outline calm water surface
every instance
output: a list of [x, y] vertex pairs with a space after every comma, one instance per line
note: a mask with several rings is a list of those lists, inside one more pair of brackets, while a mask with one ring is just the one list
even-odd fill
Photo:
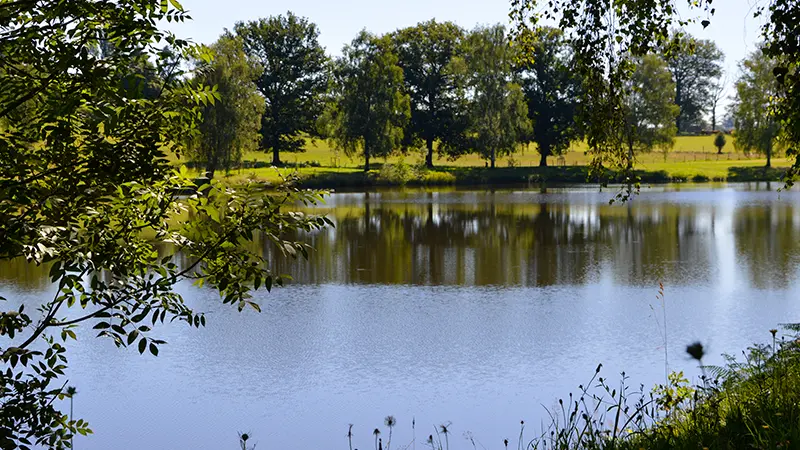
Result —
[[[317, 212], [328, 213], [338, 226], [304, 238], [316, 248], [309, 262], [275, 261], [280, 270], [296, 277], [293, 286], [259, 295], [263, 313], [224, 308], [211, 291], [180, 286], [189, 304], [207, 313], [208, 328], [193, 331], [177, 325], [159, 329], [168, 343], [157, 358], [119, 349], [85, 329], [70, 355], [70, 383], [78, 387], [75, 412], [91, 422], [96, 435], [75, 441], [78, 449], [235, 449], [238, 430], [253, 434], [258, 449], [347, 449], [347, 425], [353, 423], [356, 448], [372, 447], [372, 430], [390, 413], [398, 419], [393, 446], [412, 442], [411, 418], [416, 419], [418, 444], [437, 424], [451, 422], [453, 449], [471, 447], [462, 435], [468, 431], [487, 448], [502, 448], [503, 437], [515, 442], [520, 419], [536, 430], [555, 401], [588, 380], [599, 362], [606, 376], [616, 380], [623, 369], [635, 384], [651, 385], [664, 379], [664, 350], [653, 312], [662, 313], [656, 297], [659, 280], [665, 284], [670, 367], [697, 377], [696, 365], [684, 356], [683, 347], [696, 339], [707, 344], [713, 364], [722, 352], [737, 353], [753, 341], [766, 341], [776, 323], [800, 320], [800, 192], [771, 192], [755, 185], [647, 189], [628, 206], [608, 206], [611, 193], [585, 188], [544, 193], [524, 190], [356, 193], [334, 194]], [[16, 263], [0, 265], [0, 294], [32, 305], [47, 297], [46, 269]]]

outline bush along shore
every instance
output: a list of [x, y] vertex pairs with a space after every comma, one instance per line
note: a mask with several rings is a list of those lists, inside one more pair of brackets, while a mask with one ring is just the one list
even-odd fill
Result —
[[[320, 189], [358, 188], [382, 186], [445, 186], [452, 185], [469, 186], [529, 184], [533, 185], [622, 183], [626, 181], [622, 174], [609, 170], [601, 174], [592, 173], [588, 166], [514, 167], [505, 167], [492, 169], [480, 167], [442, 167], [430, 169], [401, 162], [374, 165], [378, 168], [367, 172], [351, 169], [336, 169], [305, 165], [287, 168], [261, 168], [258, 173], [244, 169], [220, 178], [226, 183], [235, 185], [249, 182], [259, 182], [267, 186], [275, 186], [290, 178], [300, 187]], [[689, 171], [635, 170], [634, 175], [638, 182], [649, 184], [690, 182], [737, 182], [782, 181], [786, 173], [786, 168], [769, 168], [754, 166], [726, 166], [724, 172], [699, 169]]]
[[619, 381], [612, 382], [601, 375], [602, 364], [598, 366], [586, 384], [578, 387], [578, 392], [558, 400], [556, 406], [547, 410], [550, 420], [545, 429], [531, 433], [521, 421], [519, 435], [503, 438], [493, 437], [490, 443], [469, 432], [459, 431], [449, 422], [434, 427], [417, 430], [415, 421], [411, 420], [413, 442], [392, 443], [392, 433], [398, 421], [392, 416], [386, 416], [383, 427], [376, 428], [370, 434], [369, 445], [362, 434], [357, 447], [351, 424], [341, 447], [382, 450], [418, 448], [435, 450], [464, 449], [571, 450], [708, 449], [783, 449], [800, 448], [800, 324], [782, 325], [786, 336], [778, 338], [778, 329], [769, 330], [772, 341], [747, 348], [739, 358], [724, 354], [724, 366], [704, 366], [704, 350], [701, 342], [686, 346], [687, 355], [698, 362], [703, 374], [694, 385], [680, 372], [669, 373], [665, 382], [647, 391], [643, 386], [633, 387], [624, 372]]

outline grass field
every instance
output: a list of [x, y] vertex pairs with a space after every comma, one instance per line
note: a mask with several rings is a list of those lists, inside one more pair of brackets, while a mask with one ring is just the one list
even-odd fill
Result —
[[[656, 152], [638, 155], [636, 169], [648, 172], [663, 172], [668, 179], [695, 181], [759, 178], [755, 169], [765, 165], [765, 158], [737, 152], [732, 143], [733, 138], [729, 137], [721, 155], [713, 145], [713, 136], [678, 136], [675, 145], [668, 153]], [[341, 187], [350, 183], [357, 185], [365, 184], [362, 169], [363, 160], [356, 158], [351, 158], [333, 148], [324, 140], [308, 140], [307, 151], [300, 153], [282, 153], [282, 161], [292, 166], [306, 166], [311, 165], [315, 167], [281, 168], [264, 167], [236, 169], [224, 176], [225, 181], [232, 184], [244, 183], [249, 180], [258, 182], [281, 183], [281, 177], [294, 173], [305, 179], [315, 178], [321, 181], [318, 187], [325, 187], [326, 182], [330, 182], [332, 187]], [[538, 167], [540, 156], [533, 145], [511, 156], [498, 159], [497, 168], [517, 168], [513, 171], [515, 181], [520, 171], [535, 175], [537, 170], [529, 168]], [[484, 168], [486, 163], [480, 156], [472, 154], [453, 160], [436, 156], [433, 163], [437, 171], [456, 174], [456, 180], [468, 168]], [[590, 161], [591, 155], [587, 155], [587, 146], [583, 143], [577, 143], [561, 158], [552, 157], [548, 159], [549, 166], [584, 166]], [[399, 155], [388, 158], [373, 158], [375, 173], [379, 173], [381, 165], [398, 163], [401, 159], [410, 166], [420, 165], [424, 160], [424, 152], [412, 151], [404, 155]], [[248, 152], [242, 160], [249, 165], [262, 165], [271, 161], [271, 153], [261, 152]], [[773, 166], [780, 168], [788, 166], [790, 162], [784, 158], [772, 158]], [[553, 178], [551, 169], [548, 173]]]

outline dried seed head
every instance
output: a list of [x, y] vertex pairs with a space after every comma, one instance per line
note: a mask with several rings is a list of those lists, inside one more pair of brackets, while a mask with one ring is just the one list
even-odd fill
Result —
[[694, 359], [701, 361], [704, 356], [704, 348], [701, 342], [696, 342], [686, 347], [686, 352]]

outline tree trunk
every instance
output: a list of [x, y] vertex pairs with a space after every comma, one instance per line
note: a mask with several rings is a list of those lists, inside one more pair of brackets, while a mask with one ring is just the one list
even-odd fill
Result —
[[550, 151], [543, 149], [542, 150], [540, 158], [540, 162], [539, 166], [542, 167], [547, 167], [547, 157]]
[[204, 175], [210, 180], [213, 179], [215, 173], [217, 169], [219, 164], [218, 159], [218, 152], [215, 152], [210, 159], [206, 162], [206, 170]]
[[771, 166], [771, 159], [772, 147], [772, 143], [770, 142], [767, 147], [766, 158], [766, 168], [770, 168]]
[[495, 168], [496, 162], [496, 153], [494, 149], [492, 149], [490, 155], [490, 168], [493, 169]]
[[633, 146], [632, 142], [629, 142], [628, 149], [628, 153], [627, 168], [628, 170], [632, 170], [633, 166], [634, 154]]
[[275, 166], [280, 166], [281, 164], [279, 153], [279, 149], [277, 145], [278, 144], [273, 144], [273, 152], [272, 165]]
[[365, 144], [364, 153], [365, 157], [364, 172], [369, 172], [370, 168], [370, 153], [369, 149]]
[[682, 104], [682, 87], [683, 83], [681, 78], [676, 76], [675, 92], [676, 94], [675, 100], [675, 104], [679, 107], [679, 111], [675, 118], [676, 129], [677, 133], [681, 133], [681, 116], [683, 111]]
[[431, 168], [433, 168], [433, 138], [428, 138], [427, 141], [426, 167]]
[[[712, 126], [711, 130], [712, 132], [716, 131], [716, 104], [715, 102], [712, 106]], [[720, 152], [721, 154], [721, 150], [720, 148]]]

